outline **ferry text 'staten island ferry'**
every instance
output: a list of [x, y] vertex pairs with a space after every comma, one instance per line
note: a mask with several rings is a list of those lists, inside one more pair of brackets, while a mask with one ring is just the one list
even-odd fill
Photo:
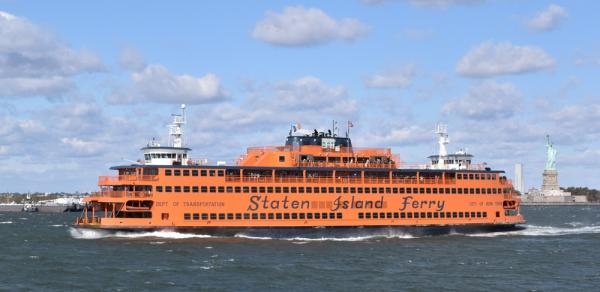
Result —
[[525, 220], [519, 212], [520, 200], [503, 171], [492, 170], [484, 165], [471, 164], [472, 156], [463, 151], [447, 155], [448, 134], [444, 125], [438, 125], [439, 155], [430, 156], [431, 162], [423, 165], [408, 165], [401, 162], [389, 149], [353, 147], [349, 136], [341, 137], [330, 131], [313, 131], [292, 127], [284, 147], [252, 147], [231, 166], [221, 162], [213, 165], [191, 159], [187, 154], [191, 149], [184, 147], [182, 126], [185, 122], [185, 106], [182, 105], [182, 115], [173, 115], [168, 148], [152, 142], [143, 148], [144, 159], [137, 164], [112, 167], [119, 175], [99, 177], [100, 191], [85, 199], [88, 205], [83, 214], [76, 222], [76, 227], [126, 230], [171, 229], [190, 229], [219, 232], [248, 229], [281, 228], [348, 227], [393, 227], [471, 230], [493, 230], [511, 228]]

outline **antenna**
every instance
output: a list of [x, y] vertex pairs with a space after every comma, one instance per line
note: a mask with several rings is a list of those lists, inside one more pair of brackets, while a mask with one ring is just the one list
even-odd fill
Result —
[[181, 108], [181, 115], [172, 114], [173, 118], [173, 123], [169, 126], [170, 130], [169, 133], [170, 137], [170, 141], [171, 147], [176, 147], [178, 148], [183, 147], [183, 130], [182, 125], [186, 123], [185, 114], [186, 105], [182, 103]]
[[439, 157], [438, 164], [443, 164], [444, 159], [443, 157], [447, 156], [446, 146], [449, 142], [448, 134], [447, 129], [447, 125], [445, 124], [437, 123], [435, 132], [438, 136], [439, 152]]

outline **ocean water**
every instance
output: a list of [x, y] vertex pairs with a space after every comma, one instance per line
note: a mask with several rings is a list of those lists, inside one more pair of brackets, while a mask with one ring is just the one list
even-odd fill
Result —
[[183, 290], [252, 291], [274, 290], [303, 291], [411, 290], [526, 291], [558, 291], [569, 290], [598, 291], [600, 284], [600, 206], [571, 206], [567, 207], [524, 207], [522, 211], [528, 220], [524, 230], [481, 234], [453, 234], [437, 236], [414, 236], [392, 230], [370, 234], [368, 229], [357, 229], [356, 233], [341, 237], [322, 232], [321, 236], [272, 238], [268, 236], [257, 237], [242, 233], [227, 238], [167, 231], [136, 233], [81, 232], [70, 227], [75, 214], [0, 213], [0, 290], [77, 290], [98, 291]]

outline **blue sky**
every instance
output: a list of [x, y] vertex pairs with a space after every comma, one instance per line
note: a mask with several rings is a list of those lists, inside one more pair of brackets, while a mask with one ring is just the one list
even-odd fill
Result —
[[0, 191], [94, 191], [98, 175], [111, 174], [107, 167], [140, 158], [139, 148], [153, 137], [165, 138], [170, 113], [177, 111], [180, 103], [190, 104], [186, 144], [194, 149], [193, 157], [232, 161], [250, 146], [282, 144], [290, 124], [298, 122], [308, 128], [328, 127], [332, 119], [353, 121], [352, 139], [356, 147], [390, 147], [409, 163], [423, 162], [436, 150], [433, 129], [438, 121], [449, 125], [451, 151], [466, 147], [480, 161], [507, 172], [511, 178], [515, 162], [524, 163], [525, 187], [540, 186], [545, 157], [545, 134], [550, 134], [559, 151], [558, 164], [560, 185], [600, 187], [600, 83], [600, 38], [598, 12], [600, 5], [593, 1], [433, 0], [281, 1], [180, 1], [176, 2], [122, 1], [105, 2], [0, 0]]

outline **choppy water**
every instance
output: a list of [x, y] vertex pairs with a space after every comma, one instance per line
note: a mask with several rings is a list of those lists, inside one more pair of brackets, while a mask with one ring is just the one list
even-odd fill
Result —
[[526, 207], [522, 210], [528, 221], [527, 228], [519, 231], [482, 234], [455, 234], [440, 236], [417, 237], [392, 231], [382, 234], [370, 235], [363, 230], [346, 237], [295, 237], [276, 239], [239, 234], [231, 239], [167, 231], [139, 233], [80, 232], [69, 227], [75, 214], [0, 213], [0, 290], [210, 290], [339, 290], [435, 290], [535, 290], [539, 291], [598, 290], [600, 286], [600, 206], [573, 207]]

